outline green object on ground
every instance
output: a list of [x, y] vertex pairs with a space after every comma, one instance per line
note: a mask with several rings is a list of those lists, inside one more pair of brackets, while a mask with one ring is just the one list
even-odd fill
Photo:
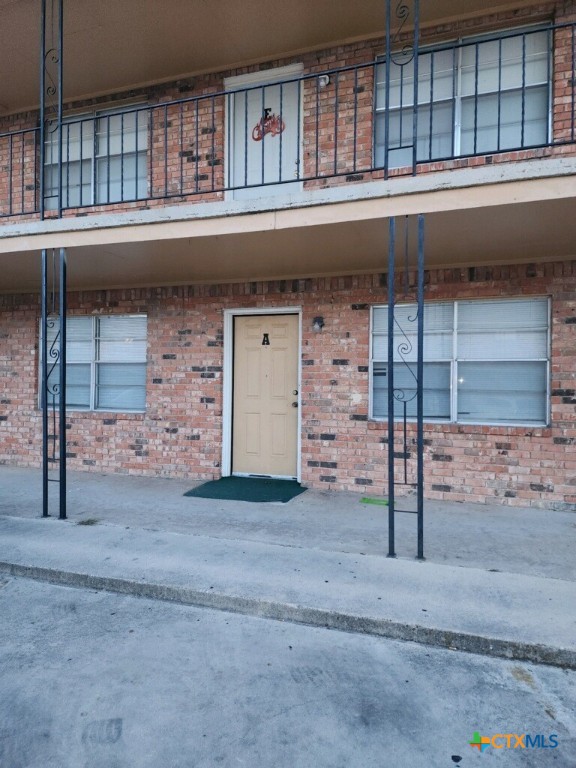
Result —
[[185, 493], [184, 496], [201, 498], [257, 502], [279, 502], [286, 503], [296, 496], [304, 492], [306, 488], [296, 481], [257, 477], [239, 477], [231, 476], [207, 482]]
[[377, 505], [388, 506], [388, 499], [382, 499], [371, 497], [361, 497], [361, 503]]

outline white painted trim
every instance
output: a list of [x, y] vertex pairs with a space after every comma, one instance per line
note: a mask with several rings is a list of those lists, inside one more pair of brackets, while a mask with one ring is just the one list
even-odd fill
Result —
[[[233, 325], [234, 317], [239, 316], [283, 314], [298, 315], [298, 388], [300, 403], [302, 395], [302, 306], [291, 306], [289, 307], [267, 307], [228, 309], [223, 310], [223, 399], [222, 422], [222, 453], [221, 468], [223, 477], [230, 476], [232, 472], [232, 422], [233, 400]], [[301, 483], [301, 446], [302, 424], [302, 410], [301, 405], [298, 410], [297, 435], [297, 480]], [[278, 479], [286, 479], [286, 476], [278, 476]]]
[[228, 77], [224, 79], [224, 90], [230, 90], [257, 85], [272, 83], [281, 80], [297, 77], [303, 73], [304, 69], [303, 63], [297, 63], [291, 65], [254, 72], [236, 76]]

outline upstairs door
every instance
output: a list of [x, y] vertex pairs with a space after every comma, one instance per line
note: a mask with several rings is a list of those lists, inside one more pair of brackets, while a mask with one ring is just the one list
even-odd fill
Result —
[[293, 478], [297, 477], [298, 421], [299, 396], [298, 387], [299, 315], [273, 315], [236, 316], [234, 321], [232, 474], [249, 474]]
[[302, 71], [301, 64], [274, 70], [269, 73], [255, 73], [226, 80], [226, 89], [233, 91], [227, 98], [228, 156], [226, 183], [231, 189], [230, 196], [234, 199], [246, 199], [298, 192], [303, 187], [298, 179], [301, 175], [302, 141], [302, 81], [290, 78], [298, 78]]

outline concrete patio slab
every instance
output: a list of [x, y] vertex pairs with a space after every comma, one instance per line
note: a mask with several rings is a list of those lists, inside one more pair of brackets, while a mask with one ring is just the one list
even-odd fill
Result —
[[[79, 472], [68, 472], [68, 516], [73, 522], [93, 518], [100, 523], [314, 549], [385, 556], [388, 548], [388, 511], [386, 507], [362, 504], [360, 494], [326, 492], [311, 489], [286, 504], [264, 504], [228, 501], [212, 501], [182, 496], [199, 482]], [[427, 501], [425, 505], [425, 558], [436, 563], [576, 581], [576, 559], [573, 554], [576, 537], [576, 513], [495, 505]], [[41, 516], [41, 474], [39, 470], [2, 466], [0, 470], [0, 514], [31, 518]], [[416, 515], [398, 513], [396, 517], [397, 556], [412, 559], [416, 554]], [[407, 498], [400, 501], [402, 508], [414, 508], [414, 499]], [[58, 516], [57, 506], [53, 502], [50, 514]]]

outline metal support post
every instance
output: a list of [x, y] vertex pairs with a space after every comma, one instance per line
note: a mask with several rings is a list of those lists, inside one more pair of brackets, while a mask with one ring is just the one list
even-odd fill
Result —
[[66, 312], [67, 308], [66, 295], [67, 266], [65, 249], [61, 248], [59, 252], [59, 320], [60, 342], [59, 389], [60, 393], [59, 402], [59, 519], [66, 519], [66, 399]]
[[[424, 216], [420, 214], [417, 218], [417, 249], [416, 264], [411, 256], [410, 239], [410, 217], [404, 217], [404, 237], [403, 270], [396, 262], [396, 251], [400, 238], [397, 222], [393, 216], [389, 221], [387, 343], [388, 423], [388, 512], [389, 536], [388, 557], [396, 557], [395, 530], [395, 513], [412, 513], [417, 515], [417, 559], [424, 559], [424, 316]], [[397, 509], [395, 489], [397, 485], [409, 486], [416, 495], [417, 505], [416, 510]], [[416, 467], [409, 470], [409, 460], [413, 454], [414, 443], [416, 448]], [[396, 475], [396, 460], [402, 461], [401, 478]], [[408, 312], [399, 310], [399, 300], [410, 308]], [[401, 450], [395, 443], [397, 433], [402, 444]], [[415, 426], [416, 438], [408, 436]], [[415, 281], [411, 275], [415, 267]], [[402, 422], [396, 430], [396, 421]]]
[[[66, 520], [66, 290], [67, 286], [66, 267], [66, 253], [63, 248], [58, 251], [43, 249], [41, 257], [41, 330], [42, 381], [41, 386], [42, 432], [42, 517], [49, 516], [49, 483], [53, 480], [59, 483], [59, 517]], [[63, 91], [63, 0], [41, 0], [40, 61], [40, 130], [39, 207], [41, 220], [46, 218], [46, 149], [49, 137], [56, 134], [58, 178], [57, 204], [53, 213], [58, 219], [62, 216], [63, 197], [62, 145]], [[49, 477], [50, 463], [59, 463], [58, 480]], [[58, 382], [55, 381], [55, 370], [58, 365]], [[54, 142], [49, 143], [54, 153]], [[58, 412], [58, 429], [55, 421]]]
[[424, 379], [424, 250], [424, 216], [420, 214], [418, 218], [418, 245], [417, 268], [417, 297], [418, 315], [417, 338], [417, 536], [418, 540], [417, 547], [417, 559], [424, 559], [424, 461], [423, 450], [424, 446], [423, 425], [424, 414], [423, 407]]
[[396, 557], [395, 548], [395, 477], [394, 444], [395, 435], [394, 424], [394, 325], [395, 303], [395, 259], [396, 237], [396, 222], [393, 216], [389, 221], [389, 243], [388, 266], [388, 319], [387, 360], [388, 388], [387, 392], [388, 398], [388, 514], [389, 536], [388, 557]]
[[48, 255], [45, 248], [42, 253], [41, 308], [41, 360], [42, 364], [41, 387], [42, 429], [42, 486], [43, 494], [42, 517], [48, 517], [48, 502], [49, 498], [48, 491], [48, 443], [49, 439], [48, 426], [48, 404], [47, 400], [48, 364], [48, 345], [47, 341], [48, 329]]

